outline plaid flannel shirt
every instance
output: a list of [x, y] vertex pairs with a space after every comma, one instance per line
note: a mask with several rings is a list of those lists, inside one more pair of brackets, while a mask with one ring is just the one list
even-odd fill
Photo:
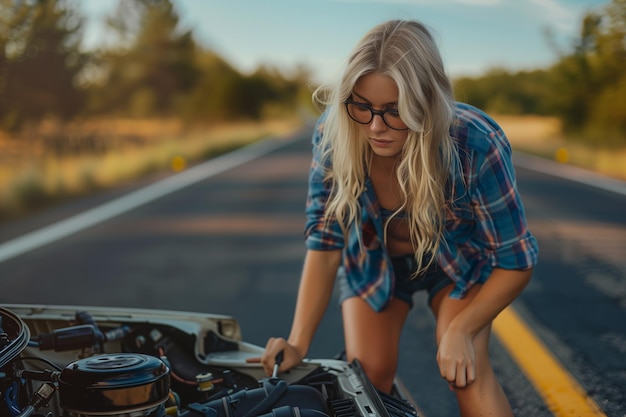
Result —
[[[458, 146], [464, 178], [456, 181], [452, 208], [447, 214], [443, 241], [435, 260], [456, 285], [450, 296], [461, 299], [475, 283], [484, 281], [496, 267], [506, 269], [527, 269], [536, 264], [538, 253], [537, 241], [527, 227], [523, 205], [517, 190], [510, 145], [505, 135], [496, 122], [479, 109], [463, 103], [456, 103], [456, 121], [450, 133]], [[376, 311], [382, 310], [393, 295], [394, 277], [390, 259], [384, 243], [382, 221], [379, 204], [369, 177], [365, 179], [365, 191], [359, 196], [360, 212], [360, 234], [352, 224], [345, 237], [336, 221], [324, 225], [325, 204], [330, 194], [330, 184], [324, 182], [325, 169], [330, 167], [330, 163], [322, 161], [320, 145], [325, 115], [318, 120], [313, 136], [313, 157], [310, 170], [308, 195], [306, 205], [307, 222], [305, 227], [306, 247], [315, 250], [343, 249], [343, 266], [350, 286]], [[363, 240], [363, 247], [359, 243], [359, 235]]]

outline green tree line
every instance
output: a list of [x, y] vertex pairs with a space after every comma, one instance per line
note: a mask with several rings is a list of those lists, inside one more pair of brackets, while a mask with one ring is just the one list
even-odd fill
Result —
[[[257, 119], [269, 115], [279, 115], [310, 104], [309, 71], [302, 66], [288, 77], [274, 68], [260, 67], [254, 74], [242, 74], [216, 53], [199, 45], [190, 31], [181, 30], [174, 0], [119, 0], [116, 11], [108, 19], [108, 35], [113, 41], [95, 51], [81, 50], [81, 40], [86, 21], [77, 3], [69, 0], [0, 0], [0, 129], [15, 130], [27, 123], [51, 116], [65, 121], [80, 116], [180, 117], [191, 122], [209, 122], [219, 120]], [[534, 114], [558, 116], [570, 135], [601, 145], [626, 145], [626, 0], [612, 0], [609, 4], [586, 15], [580, 25], [580, 33], [566, 52], [560, 52], [554, 64], [547, 68], [516, 72], [495, 68], [478, 77], [464, 77], [454, 80], [458, 98], [494, 113], [507, 114]]]
[[626, 0], [613, 0], [603, 8], [586, 14], [580, 25], [580, 34], [572, 42], [570, 50], [562, 54], [550, 68], [528, 71], [511, 72], [497, 67], [479, 77], [463, 77], [455, 80], [455, 90], [459, 98], [492, 112], [502, 114], [534, 114], [558, 116], [561, 120], [568, 137], [584, 141], [593, 146], [626, 146]]
[[47, 117], [69, 120], [78, 116], [179, 117], [189, 121], [208, 122], [219, 120], [257, 119], [272, 113], [291, 111], [301, 105], [310, 74], [306, 68], [300, 67], [289, 78], [275, 69], [260, 67], [254, 74], [242, 74], [214, 52], [198, 45], [191, 31], [182, 30], [173, 0], [119, 0], [116, 11], [107, 19], [107, 36], [114, 41], [94, 51], [81, 50], [81, 41], [86, 22], [78, 3], [67, 0], [0, 0], [0, 129], [15, 130], [27, 123]]

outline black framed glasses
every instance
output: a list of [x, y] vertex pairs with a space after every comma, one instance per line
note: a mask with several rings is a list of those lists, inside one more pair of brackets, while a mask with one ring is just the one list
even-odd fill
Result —
[[376, 114], [380, 116], [387, 127], [388, 126], [390, 129], [403, 131], [404, 130], [409, 130], [405, 123], [401, 120], [397, 109], [379, 110], [374, 109], [370, 105], [352, 100], [353, 99], [348, 99], [343, 102], [351, 119], [360, 124], [370, 124]]

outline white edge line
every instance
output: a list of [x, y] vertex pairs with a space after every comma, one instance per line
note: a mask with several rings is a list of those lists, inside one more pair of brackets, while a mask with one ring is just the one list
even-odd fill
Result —
[[514, 150], [514, 165], [531, 170], [574, 181], [619, 194], [626, 195], [626, 181], [619, 180], [577, 167], [563, 164]]
[[[0, 244], [0, 263], [90, 227], [192, 184], [264, 155], [291, 142], [287, 140], [274, 140], [266, 139], [224, 155], [217, 157], [181, 173], [170, 177], [84, 212]], [[626, 196], [626, 182], [609, 178], [575, 167], [559, 164], [526, 154], [517, 151], [514, 157], [516, 166], [576, 181]]]
[[0, 244], [0, 263], [102, 222], [173, 192], [252, 160], [288, 144], [294, 140], [268, 138], [212, 159], [179, 173], [101, 205], [8, 241]]

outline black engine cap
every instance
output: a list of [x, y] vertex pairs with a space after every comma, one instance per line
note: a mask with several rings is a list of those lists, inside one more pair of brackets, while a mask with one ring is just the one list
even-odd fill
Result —
[[147, 355], [131, 353], [120, 353], [116, 354], [105, 354], [82, 359], [71, 363], [62, 371], [59, 381], [60, 406], [65, 410], [79, 414], [96, 415], [104, 415], [135, 412], [150, 409], [166, 401], [169, 394], [169, 369], [160, 359]]

